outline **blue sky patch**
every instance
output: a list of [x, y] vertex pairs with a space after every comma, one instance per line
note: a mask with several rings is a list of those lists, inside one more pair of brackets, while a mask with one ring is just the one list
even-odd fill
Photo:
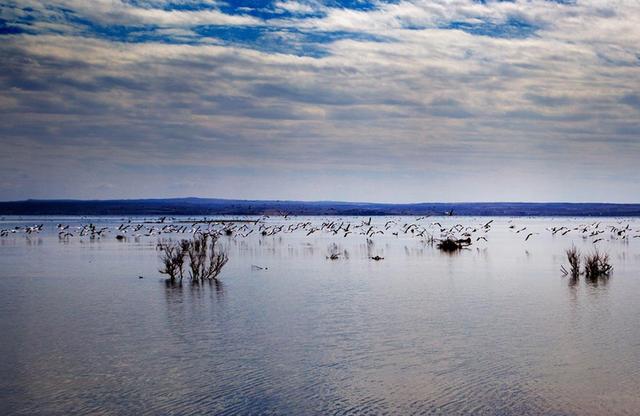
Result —
[[507, 21], [500, 23], [487, 22], [475, 23], [455, 21], [443, 27], [447, 29], [456, 29], [461, 30], [473, 35], [487, 36], [501, 38], [525, 38], [533, 35], [540, 28], [523, 20], [511, 17]]
[[387, 41], [385, 38], [368, 34], [341, 31], [323, 32], [309, 32], [291, 28], [249, 27], [205, 26], [201, 26], [193, 29], [199, 36], [215, 38], [229, 45], [238, 45], [257, 49], [265, 52], [286, 53], [303, 56], [321, 57], [327, 55], [325, 45], [338, 40], [347, 39], [382, 42]]
[[[244, 47], [269, 52], [285, 53], [304, 56], [320, 57], [327, 55], [327, 45], [340, 39], [352, 39], [365, 41], [388, 42], [392, 39], [356, 31], [339, 31], [304, 29], [268, 23], [274, 19], [281, 21], [303, 21], [308, 18], [322, 18], [328, 7], [367, 11], [373, 10], [385, 3], [397, 3], [397, 1], [335, 0], [324, 2], [322, 7], [318, 7], [317, 3], [301, 1], [297, 3], [311, 7], [300, 12], [286, 10], [277, 6], [278, 2], [271, 0], [233, 0], [216, 4], [199, 0], [192, 1], [126, 0], [126, 4], [136, 7], [186, 11], [217, 10], [228, 15], [251, 16], [262, 21], [266, 25], [232, 25], [205, 25], [180, 27], [180, 31], [169, 31], [158, 25], [125, 24], [108, 25], [95, 21], [74, 11], [54, 6], [46, 6], [53, 17], [47, 17], [34, 10], [17, 6], [5, 6], [1, 8], [0, 35], [26, 33], [39, 34], [36, 32], [60, 33], [65, 30], [63, 26], [73, 27], [75, 32], [85, 36], [123, 42], [159, 42], [175, 44], [196, 44], [204, 42], [211, 42]], [[456, 20], [443, 24], [438, 28], [461, 30], [473, 35], [503, 38], [524, 38], [534, 35], [539, 27], [521, 18], [512, 17], [503, 22], [484, 21], [480, 23]], [[44, 22], [62, 24], [62, 29], [51, 26], [44, 28], [34, 23]], [[408, 25], [403, 29], [420, 30], [427, 28], [420, 25]]]

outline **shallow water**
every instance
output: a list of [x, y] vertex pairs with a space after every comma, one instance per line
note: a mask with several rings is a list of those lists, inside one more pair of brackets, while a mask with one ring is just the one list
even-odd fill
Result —
[[[0, 238], [0, 334], [0, 414], [345, 414], [634, 415], [640, 407], [640, 260], [640, 219], [495, 218], [488, 232], [481, 231], [489, 218], [457, 217], [420, 219], [420, 223], [439, 236], [434, 221], [446, 228], [458, 222], [478, 229], [470, 249], [447, 255], [414, 235], [376, 235], [368, 245], [365, 236], [302, 232], [221, 237], [231, 259], [220, 276], [222, 284], [167, 286], [159, 272], [157, 240], [175, 235], [128, 237], [126, 243], [115, 240], [120, 218], [14, 218], [0, 220], [0, 229], [44, 223], [43, 232], [27, 236], [23, 231]], [[573, 244], [588, 253], [596, 246], [610, 254], [614, 270], [610, 279], [572, 284], [560, 272], [565, 250]], [[582, 239], [576, 231], [554, 236], [544, 228], [565, 225], [571, 228], [596, 222], [621, 228], [629, 224], [628, 238], [592, 243], [594, 238]], [[91, 223], [109, 227], [110, 232], [100, 239], [76, 236], [60, 241], [56, 223], [72, 225]], [[266, 218], [266, 224], [291, 224], [308, 220], [318, 224], [329, 218], [281, 218]], [[334, 243], [341, 256], [335, 261], [327, 259]], [[373, 218], [373, 224], [382, 230], [389, 218]], [[357, 225], [368, 218], [341, 218]], [[416, 218], [399, 218], [399, 226]], [[375, 254], [385, 258], [379, 262], [369, 259]], [[474, 241], [483, 234], [488, 241]]]

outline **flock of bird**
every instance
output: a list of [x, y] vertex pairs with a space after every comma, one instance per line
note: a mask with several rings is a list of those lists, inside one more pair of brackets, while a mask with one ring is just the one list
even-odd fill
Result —
[[[326, 219], [322, 221], [295, 221], [295, 217], [283, 216], [285, 221], [265, 215], [259, 218], [247, 220], [194, 220], [189, 222], [163, 217], [153, 221], [133, 222], [130, 218], [116, 226], [100, 225], [91, 223], [72, 226], [68, 224], [59, 223], [56, 230], [59, 239], [65, 241], [75, 237], [86, 238], [93, 240], [112, 238], [122, 241], [132, 238], [137, 239], [144, 237], [197, 234], [202, 233], [219, 236], [225, 235], [234, 238], [246, 238], [252, 235], [266, 237], [288, 234], [296, 234], [308, 237], [324, 234], [341, 238], [345, 238], [350, 235], [373, 239], [377, 236], [408, 237], [430, 242], [449, 239], [470, 243], [489, 242], [489, 233], [494, 225], [494, 219], [474, 225], [465, 225], [461, 223], [446, 225], [444, 220], [428, 216], [417, 217], [407, 221], [407, 217], [399, 217], [373, 222], [371, 216], [367, 219]], [[633, 229], [630, 224], [622, 221], [607, 225], [600, 221], [570, 226], [564, 225], [545, 228], [551, 235], [579, 237], [595, 244], [605, 240], [627, 240], [633, 238], [640, 238], [640, 229]], [[41, 233], [44, 229], [44, 224], [37, 224], [0, 229], [0, 238], [23, 233], [28, 236]], [[513, 218], [507, 221], [508, 230], [527, 241], [538, 236], [541, 232], [530, 230], [525, 226], [517, 226]]]
[[8, 236], [12, 234], [23, 233], [27, 235], [38, 234], [43, 228], [45, 224], [38, 224], [40, 225], [27, 226], [23, 227], [19, 226], [9, 229], [0, 229], [0, 237], [4, 237]]

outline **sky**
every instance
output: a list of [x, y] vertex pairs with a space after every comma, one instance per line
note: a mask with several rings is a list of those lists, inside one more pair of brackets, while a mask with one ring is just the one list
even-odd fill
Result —
[[367, 201], [375, 202], [500, 201], [640, 202], [640, 3], [636, 0], [585, 1], [399, 0], [275, 0], [0, 0], [0, 201], [33, 198], [99, 199], [200, 196], [224, 198]]

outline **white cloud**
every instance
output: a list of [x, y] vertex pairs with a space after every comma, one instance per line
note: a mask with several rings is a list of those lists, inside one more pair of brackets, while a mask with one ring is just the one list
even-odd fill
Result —
[[21, 10], [28, 8], [36, 10], [43, 16], [53, 19], [63, 19], [62, 9], [71, 11], [81, 17], [89, 20], [96, 24], [105, 25], [153, 25], [177, 27], [205, 25], [261, 25], [261, 20], [250, 16], [242, 15], [232, 15], [226, 14], [214, 8], [197, 10], [167, 10], [156, 7], [137, 7], [119, 0], [50, 0], [45, 3], [35, 0], [22, 0], [18, 2], [10, 1]]
[[[91, 164], [107, 178], [114, 166], [125, 164], [145, 173], [163, 166], [166, 182], [179, 171], [185, 180], [208, 178], [208, 170], [245, 184], [237, 170], [259, 170], [268, 191], [267, 178], [281, 178], [294, 171], [311, 178], [329, 172], [371, 185], [381, 170], [391, 178], [410, 177], [406, 184], [396, 186], [400, 201], [422, 183], [423, 199], [442, 199], [428, 189], [446, 189], [442, 183], [470, 185], [450, 193], [449, 200], [484, 183], [496, 165], [515, 176], [534, 178], [543, 171], [536, 189], [553, 188], [553, 178], [579, 179], [585, 172], [605, 184], [612, 175], [632, 187], [639, 179], [636, 167], [640, 130], [636, 101], [640, 87], [638, 4], [620, 0], [605, 10], [600, 4], [585, 2], [569, 5], [538, 1], [481, 4], [458, 0], [449, 2], [406, 1], [369, 11], [327, 9], [325, 17], [273, 20], [275, 37], [283, 42], [299, 42], [296, 34], [278, 33], [276, 29], [366, 32], [393, 40], [386, 42], [345, 39], [321, 45], [328, 55], [318, 58], [264, 52], [235, 46], [116, 42], [81, 36], [69, 29], [66, 35], [5, 35], [0, 51], [6, 58], [1, 75], [2, 143], [12, 156], [2, 162], [18, 171], [29, 169], [32, 176], [23, 182], [47, 180], [46, 171], [60, 165], [80, 172]], [[264, 24], [250, 17], [224, 15], [217, 11], [169, 12], [102, 1], [89, 8], [85, 2], [68, 0], [57, 2], [105, 24], [117, 21], [161, 24], [161, 34], [179, 39], [196, 36], [190, 27], [206, 21], [236, 21], [230, 24]], [[540, 27], [532, 37], [498, 38], [439, 28], [453, 21], [501, 23], [514, 16]], [[306, 13], [307, 3], [288, 3], [282, 6]], [[504, 195], [497, 185], [511, 183], [495, 176], [494, 195]], [[601, 199], [614, 199], [606, 187], [600, 188]], [[571, 199], [590, 199], [576, 190]], [[74, 153], [81, 143], [84, 149], [80, 155]], [[62, 19], [47, 24], [64, 24]]]
[[326, 8], [316, 4], [302, 3], [297, 1], [287, 0], [285, 1], [276, 1], [273, 6], [277, 10], [283, 10], [295, 14], [307, 14], [316, 13], [325, 10]]

